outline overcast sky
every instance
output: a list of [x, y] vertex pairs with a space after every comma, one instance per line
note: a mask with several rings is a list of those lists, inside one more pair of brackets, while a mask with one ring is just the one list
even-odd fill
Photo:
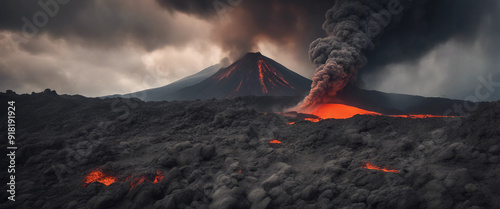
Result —
[[[335, 1], [329, 0], [306, 1], [292, 0], [150, 0], [88, 0], [84, 1], [68, 0], [2, 0], [0, 4], [0, 90], [12, 89], [18, 93], [40, 92], [47, 87], [63, 94], [79, 94], [87, 96], [99, 96], [132, 92], [165, 85], [218, 63], [226, 57], [234, 61], [247, 52], [259, 51], [305, 77], [312, 78], [315, 70], [308, 58], [309, 44], [317, 38], [327, 36], [322, 28], [326, 11], [334, 5]], [[500, 14], [500, 6], [497, 0], [463, 0], [458, 2], [450, 0], [421, 0], [405, 12], [402, 19], [393, 20], [394, 24], [376, 40], [376, 47], [367, 53], [368, 65], [359, 71], [359, 83], [366, 88], [390, 92], [429, 96], [439, 96], [462, 99], [474, 93], [475, 88], [481, 84], [480, 79], [492, 75], [494, 81], [500, 82]], [[500, 87], [496, 87], [488, 100], [500, 100]]]

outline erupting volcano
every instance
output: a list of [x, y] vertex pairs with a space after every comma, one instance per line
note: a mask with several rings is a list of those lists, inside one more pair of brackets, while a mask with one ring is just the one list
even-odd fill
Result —
[[173, 95], [170, 95], [170, 99], [184, 100], [199, 99], [207, 99], [216, 98], [220, 99], [227, 98], [233, 98], [243, 96], [303, 96], [310, 90], [311, 81], [290, 70], [273, 60], [259, 53], [249, 53], [229, 66], [220, 70], [210, 77], [200, 83], [183, 89]]

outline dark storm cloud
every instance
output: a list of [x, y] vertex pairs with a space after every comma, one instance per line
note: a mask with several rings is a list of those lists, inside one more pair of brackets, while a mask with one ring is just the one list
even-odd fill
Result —
[[185, 13], [199, 17], [210, 19], [216, 23], [215, 28], [212, 32], [212, 37], [224, 50], [228, 51], [232, 60], [236, 59], [248, 52], [258, 50], [257, 44], [262, 41], [269, 41], [280, 46], [292, 46], [294, 52], [297, 58], [302, 59], [307, 63], [307, 51], [310, 43], [319, 36], [323, 35], [324, 31], [321, 28], [321, 24], [324, 20], [324, 13], [335, 3], [330, 0], [311, 1], [289, 0], [218, 0], [214, 1], [174, 0], [157, 0], [163, 7], [170, 11], [175, 11]]
[[[448, 0], [430, 1], [419, 1], [409, 10], [405, 14], [398, 25], [388, 28], [383, 35], [376, 40], [376, 49], [367, 52], [368, 64], [359, 73], [367, 87], [384, 91], [429, 96], [442, 96], [452, 98], [463, 99], [471, 95], [478, 84], [478, 77], [486, 77], [492, 74], [497, 76], [500, 71], [500, 41], [499, 37], [500, 33], [500, 2], [492, 0], [476, 1], [470, 0], [454, 1]], [[500, 96], [497, 92], [486, 100], [499, 100]]]
[[[206, 1], [182, 0], [157, 0], [166, 10], [189, 14], [201, 18], [209, 19], [217, 23], [213, 32], [213, 40], [229, 53], [233, 60], [239, 57], [246, 52], [258, 50], [258, 44], [263, 41], [269, 41], [284, 49], [292, 44], [291, 50], [296, 59], [307, 62], [309, 44], [317, 38], [326, 35], [320, 24], [325, 21], [326, 11], [334, 5], [336, 1], [297, 1], [275, 0], [271, 1], [259, 0], [230, 1], [226, 0]], [[381, 4], [401, 3], [405, 9], [401, 15], [393, 16], [391, 22], [383, 32], [373, 39], [373, 45], [363, 50], [368, 62], [366, 66], [359, 70], [359, 75], [365, 75], [369, 73], [382, 73], [387, 66], [392, 64], [409, 62], [418, 63], [421, 58], [437, 47], [453, 39], [465, 44], [475, 42], [481, 32], [493, 37], [498, 36], [499, 32], [492, 29], [485, 30], [478, 27], [485, 21], [489, 19], [496, 20], [500, 19], [498, 1], [492, 0], [463, 0], [459, 1], [447, 0], [420, 0], [416, 1], [406, 0], [374, 0], [365, 2], [372, 5]], [[492, 59], [494, 54], [498, 54], [498, 46], [494, 43], [493, 46], [486, 46], [485, 50], [489, 50]], [[435, 69], [447, 73], [453, 73], [451, 69]], [[228, 19], [218, 18], [220, 14], [228, 14]], [[499, 28], [497, 20], [490, 25], [494, 28]], [[217, 2], [226, 6], [221, 8], [213, 5]], [[489, 36], [484, 35], [480, 38], [485, 38]]]
[[200, 0], [196, 1], [182, 0], [157, 0], [158, 3], [163, 7], [167, 9], [172, 12], [178, 11], [190, 14], [193, 14], [197, 16], [206, 18], [211, 16], [216, 13], [216, 10], [213, 3], [215, 1], [209, 0]]
[[[254, 50], [257, 42], [266, 38], [281, 44], [289, 42], [297, 43], [299, 49], [305, 49], [315, 38], [323, 36], [324, 32], [321, 27], [326, 11], [333, 6], [334, 1], [265, 0], [245, 1], [235, 6], [231, 6], [234, 1], [222, 0], [213, 1], [183, 0], [157, 0], [162, 6], [170, 11], [177, 11], [205, 18], [213, 18], [218, 16], [218, 11], [226, 12], [215, 7], [213, 2], [220, 2], [232, 9], [230, 13], [231, 23], [222, 25], [216, 32], [223, 47], [239, 55], [244, 52]], [[385, 32], [375, 40], [376, 50], [367, 52], [369, 67], [382, 66], [394, 62], [416, 60], [437, 45], [453, 38], [458, 38], [468, 41], [474, 40], [475, 36], [478, 32], [478, 27], [485, 18], [492, 15], [498, 19], [498, 1], [492, 0], [463, 0], [459, 1], [449, 0], [421, 0], [417, 1], [401, 0], [407, 10], [402, 17], [397, 17]]]
[[37, 1], [29, 0], [8, 0], [0, 2], [0, 30], [21, 32], [29, 38], [44, 33], [50, 34], [53, 38], [62, 38], [70, 40], [76, 43], [100, 47], [114, 47], [126, 44], [133, 43], [147, 50], [152, 50], [160, 48], [166, 45], [181, 45], [196, 36], [194, 32], [183, 27], [171, 19], [165, 19], [161, 13], [149, 11], [152, 8], [147, 8], [148, 3], [138, 4], [134, 1], [123, 1], [113, 0], [107, 1], [89, 0], [85, 1], [67, 0], [41, 0]]
[[435, 47], [451, 39], [457, 39], [463, 43], [468, 43], [473, 42], [478, 38], [477, 35], [484, 32], [497, 36], [500, 32], [489, 29], [486, 31], [480, 29], [481, 23], [490, 19], [495, 20], [495, 23], [491, 26], [495, 28], [499, 28], [500, 10], [499, 1], [493, 0], [463, 0], [459, 1], [453, 0], [423, 0], [418, 1], [413, 1], [414, 5], [405, 14], [397, 26], [393, 26], [386, 31], [376, 42], [377, 49], [366, 53], [369, 61], [366, 67], [366, 71], [380, 69], [388, 64], [401, 62], [416, 61]]

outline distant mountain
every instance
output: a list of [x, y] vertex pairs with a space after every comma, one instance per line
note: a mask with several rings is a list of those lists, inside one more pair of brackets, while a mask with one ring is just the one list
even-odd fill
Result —
[[310, 91], [311, 81], [292, 71], [275, 61], [269, 58], [264, 56], [260, 53], [249, 53], [228, 67], [220, 70], [210, 77], [197, 84], [182, 89], [172, 94], [168, 95], [168, 100], [183, 100], [206, 99], [217, 98], [217, 99], [241, 97], [242, 96], [304, 96]]
[[106, 96], [111, 98], [115, 97], [130, 98], [135, 97], [140, 98], [145, 101], [159, 101], [172, 100], [168, 98], [170, 94], [173, 94], [178, 91], [184, 88], [197, 84], [215, 74], [221, 68], [219, 64], [209, 67], [197, 73], [179, 80], [168, 85], [162, 87], [151, 89], [141, 91], [133, 93], [121, 95], [116, 95]]
[[[454, 110], [454, 105], [463, 105], [465, 101], [445, 98], [429, 97], [381, 92], [373, 90], [366, 90], [351, 86], [350, 86], [339, 92], [336, 98], [332, 98], [330, 102], [335, 103], [339, 103], [353, 106], [367, 110], [389, 115], [406, 114], [425, 114], [442, 115], [449, 110]], [[450, 112], [450, 115], [458, 115], [458, 112]]]
[[210, 99], [214, 98], [219, 99], [232, 98], [244, 96], [304, 96], [309, 92], [312, 81], [288, 69], [274, 60], [264, 56], [260, 53], [249, 53], [231, 65], [226, 68], [222, 68], [218, 65], [212, 66], [198, 73], [162, 87], [123, 95], [112, 95], [106, 97], [120, 97], [127, 98], [136, 97], [146, 101], [171, 101], [176, 100], [181, 101], [201, 99]]

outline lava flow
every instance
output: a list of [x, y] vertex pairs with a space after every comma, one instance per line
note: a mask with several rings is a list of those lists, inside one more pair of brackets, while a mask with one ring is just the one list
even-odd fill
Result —
[[88, 184], [96, 182], [101, 183], [107, 186], [112, 185], [110, 184], [115, 183], [117, 178], [113, 176], [108, 175], [101, 171], [96, 170], [94, 171], [93, 171], [88, 175], [85, 177], [84, 184], [84, 186], [88, 185]]
[[[126, 181], [130, 179], [130, 176], [124, 180], [120, 181], [117, 180], [117, 177], [106, 174], [104, 172], [97, 170], [95, 170], [85, 177], [84, 183], [84, 187], [91, 183], [97, 182], [105, 185], [108, 186], [116, 182], [122, 182]], [[136, 186], [145, 182], [146, 181], [148, 181], [154, 184], [159, 183], [163, 178], [163, 172], [159, 171], [157, 171], [153, 181], [149, 180], [146, 176], [141, 176], [137, 177], [130, 181], [130, 183], [131, 189]]]
[[350, 118], [356, 115], [382, 115], [380, 114], [375, 112], [369, 111], [354, 107], [346, 105], [340, 104], [319, 104], [309, 113], [325, 119], [345, 119]]
[[157, 170], [156, 175], [153, 181], [149, 180], [146, 176], [140, 176], [135, 178], [131, 181], [130, 182], [131, 189], [140, 184], [145, 183], [143, 182], [148, 181], [154, 184], [159, 183], [163, 178], [163, 172]]
[[[313, 122], [317, 122], [323, 119], [347, 119], [352, 117], [356, 115], [369, 115], [380, 116], [384, 114], [366, 110], [351, 106], [342, 104], [321, 104], [304, 111], [309, 114], [316, 115], [321, 119], [312, 119], [306, 118], [306, 120]], [[426, 114], [422, 114], [414, 115], [411, 114], [407, 115], [385, 115], [390, 117], [407, 118], [414, 118], [412, 119], [421, 118], [435, 118], [454, 117], [452, 116], [443, 116]]]
[[373, 170], [376, 170], [386, 172], [398, 173], [401, 171], [397, 170], [392, 170], [385, 168], [381, 168], [377, 166], [372, 165], [369, 163], [365, 163], [367, 164], [363, 167], [362, 168]]
[[157, 171], [157, 174], [153, 182], [154, 183], [158, 183], [162, 180], [164, 176], [163, 177], [163, 172], [159, 171]]
[[272, 140], [268, 143], [274, 144], [278, 144], [283, 143], [281, 141], [274, 139]]

